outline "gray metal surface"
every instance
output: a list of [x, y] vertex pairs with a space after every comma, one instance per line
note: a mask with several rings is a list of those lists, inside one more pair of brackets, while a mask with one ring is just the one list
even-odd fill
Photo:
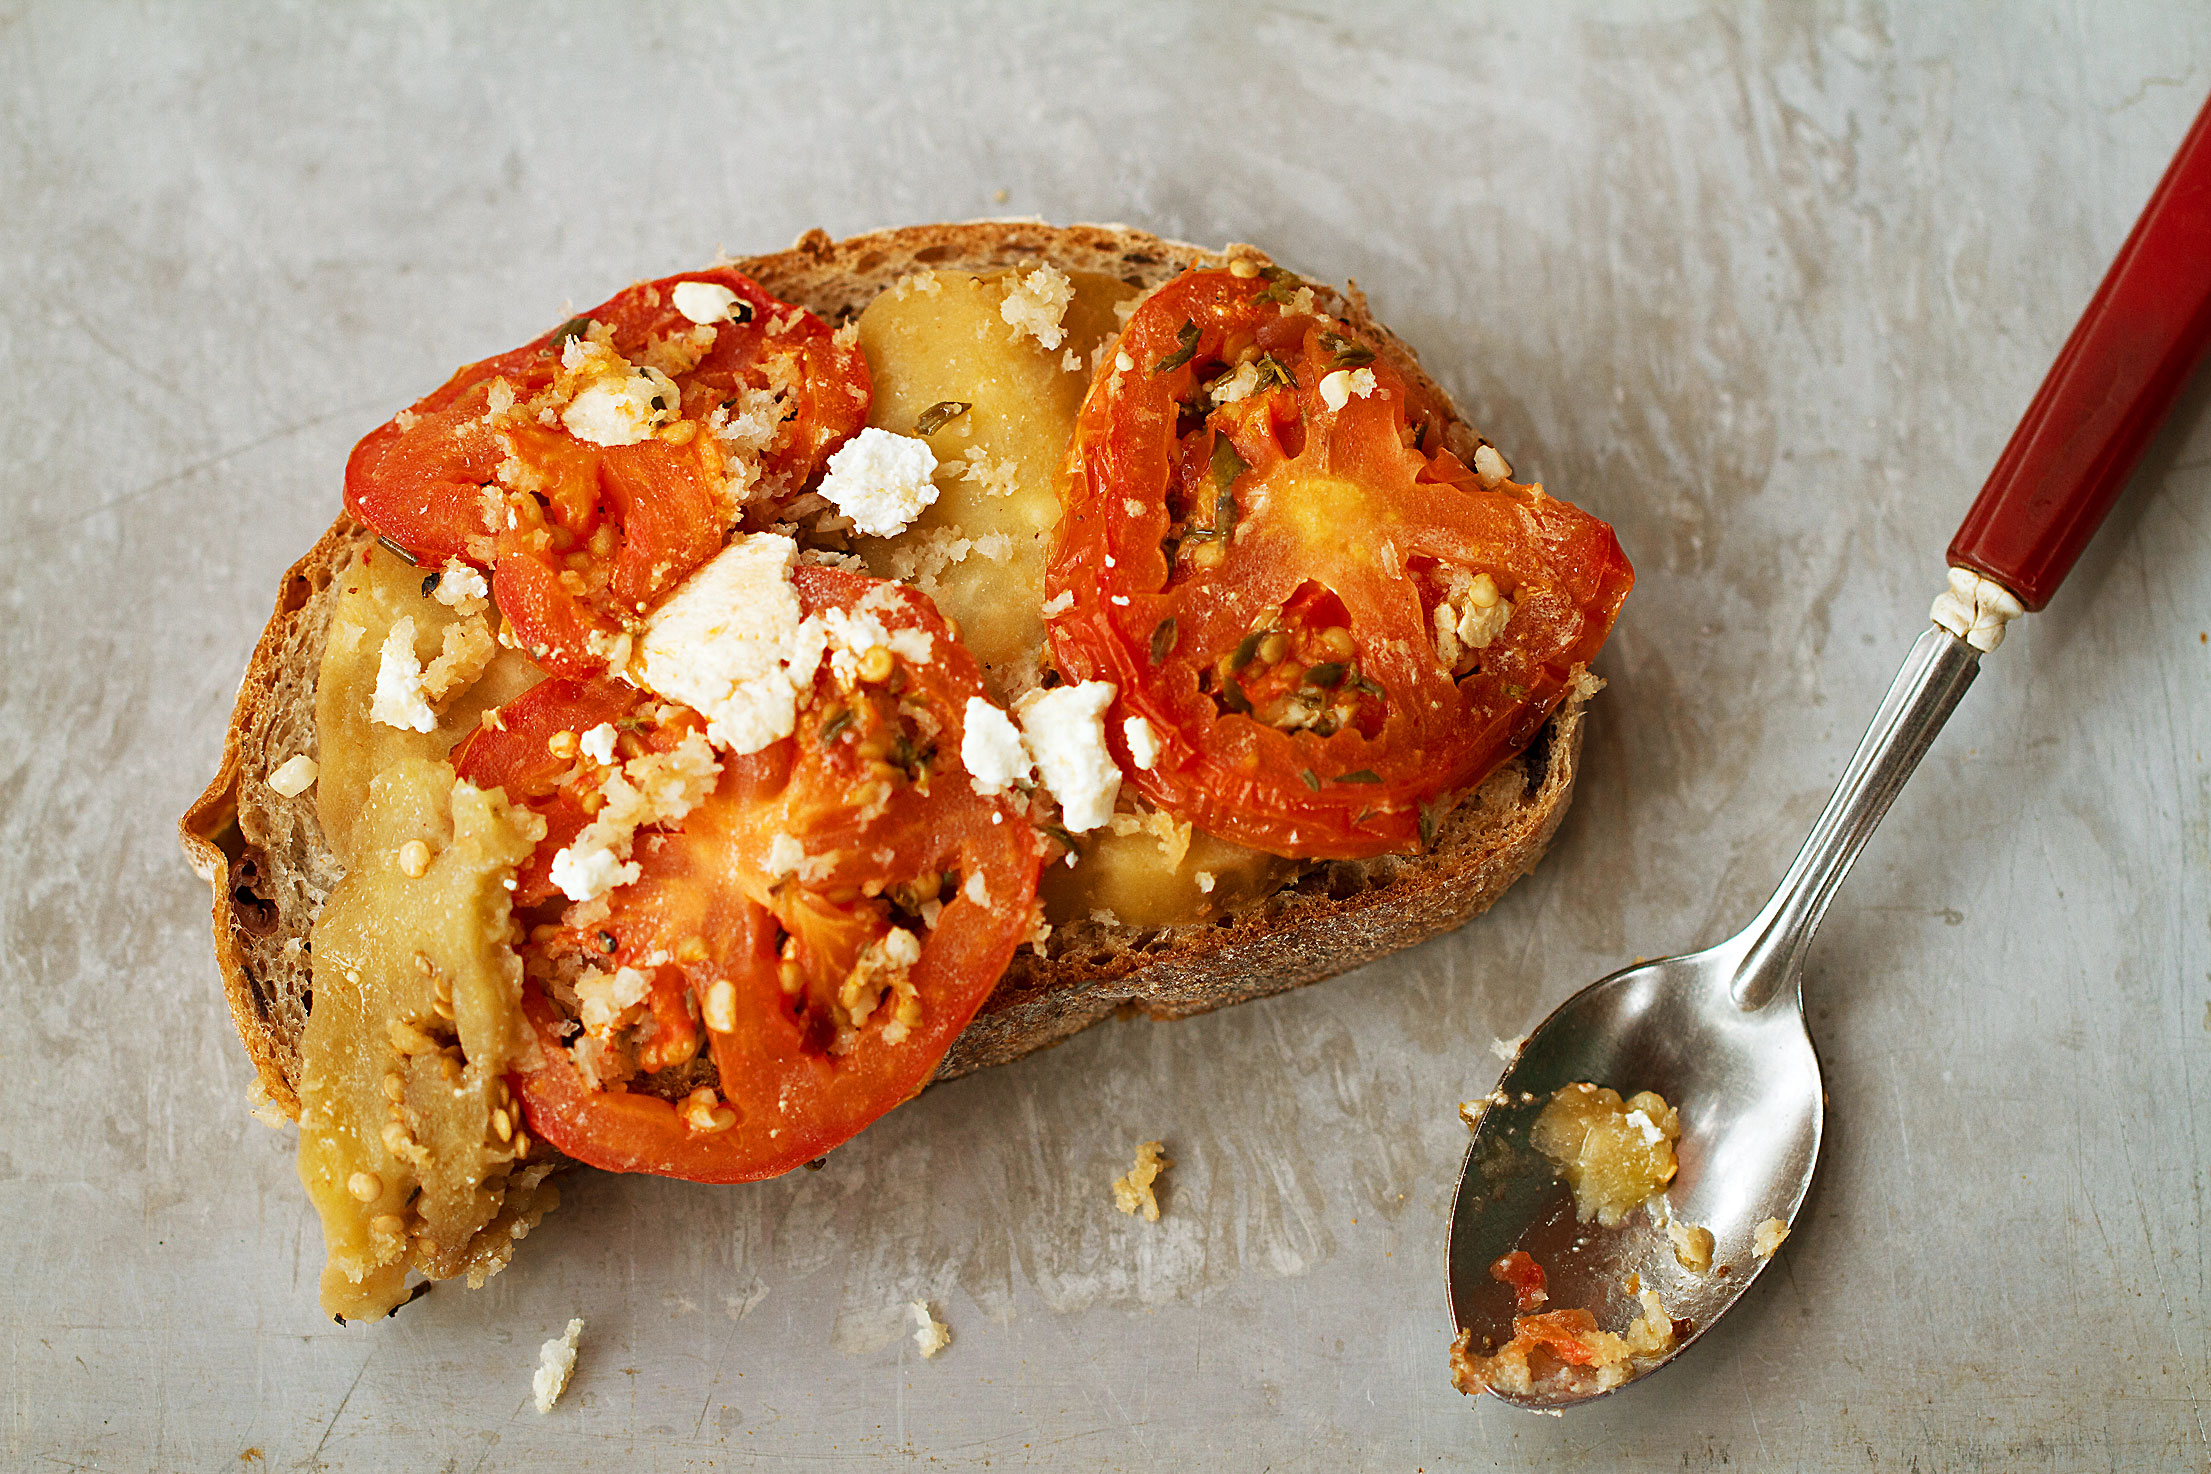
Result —
[[[2211, 83], [2200, 5], [1744, 7], [1651, 1], [1591, 7], [790, 7], [0, 6], [0, 579], [0, 1063], [0, 1467], [118, 1469], [743, 1468], [757, 1462], [1093, 1467], [2157, 1469], [2204, 1467], [2210, 1298], [2202, 1220], [2211, 1114], [2211, 391], [2199, 382], [2052, 609], [2016, 628], [1858, 864], [1809, 959], [1806, 992], [1830, 1087], [1824, 1169], [1778, 1264], [1681, 1366], [1563, 1421], [1467, 1402], [1446, 1381], [1443, 1227], [1465, 1134], [1453, 1106], [1495, 1080], [1489, 1048], [1628, 955], [1683, 951], [1751, 914], [1812, 820], [1941, 575], [1940, 549]], [[353, 438], [451, 369], [637, 277], [828, 230], [1000, 212], [1127, 220], [1193, 240], [1252, 239], [1316, 274], [1354, 276], [1519, 467], [1614, 520], [1642, 578], [1608, 654], [1578, 802], [1544, 867], [1465, 933], [1303, 993], [1176, 1025], [1109, 1024], [1047, 1055], [932, 1092], [811, 1173], [741, 1191], [589, 1178], [484, 1291], [442, 1288], [386, 1325], [340, 1330], [314, 1313], [319, 1242], [281, 1135], [245, 1117], [246, 1067], [216, 996], [201, 887], [178, 860], [170, 824], [212, 769], [224, 714], [281, 569], [328, 522]], [[1112, 1213], [1106, 1183], [1154, 1135], [1177, 1161], [1157, 1225]], [[575, 1313], [588, 1320], [574, 1386], [551, 1416], [527, 1407], [534, 1348]], [[900, 1307], [923, 1295], [952, 1325], [949, 1351], [918, 1361]]]

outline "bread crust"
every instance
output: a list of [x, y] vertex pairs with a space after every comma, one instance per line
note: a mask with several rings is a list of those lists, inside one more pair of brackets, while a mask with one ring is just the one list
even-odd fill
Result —
[[[938, 1068], [937, 1080], [1016, 1059], [1118, 1013], [1177, 1019], [1319, 980], [1404, 948], [1477, 916], [1539, 860], [1571, 800], [1586, 699], [1599, 683], [1582, 677], [1525, 752], [1500, 767], [1444, 820], [1427, 854], [1315, 863], [1267, 900], [1215, 920], [1152, 930], [1088, 920], [1055, 931], [1045, 956], [1024, 948]], [[188, 861], [212, 887], [215, 949], [234, 1023], [257, 1072], [257, 1094], [296, 1119], [299, 1043], [311, 1001], [307, 939], [316, 912], [343, 872], [322, 837], [312, 789], [288, 800], [266, 786], [269, 772], [300, 751], [314, 757], [314, 692], [337, 574], [374, 539], [346, 514], [287, 572], [238, 694], [215, 778], [178, 826]], [[1248, 245], [1217, 252], [1117, 225], [1050, 226], [1030, 221], [980, 221], [885, 230], [837, 241], [814, 229], [786, 251], [728, 262], [775, 296], [842, 323], [900, 277], [925, 269], [989, 270], [1041, 262], [1155, 287], [1191, 265], [1268, 257]], [[1315, 285], [1327, 305], [1362, 330], [1400, 371], [1451, 404], [1403, 343], [1374, 320], [1355, 285], [1340, 294]], [[1444, 442], [1466, 459], [1480, 440], [1455, 409]]]

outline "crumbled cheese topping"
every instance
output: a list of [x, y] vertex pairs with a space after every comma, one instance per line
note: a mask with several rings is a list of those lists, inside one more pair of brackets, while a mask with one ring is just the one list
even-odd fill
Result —
[[927, 441], [870, 426], [864, 429], [832, 455], [818, 491], [866, 535], [888, 537], [898, 535], [937, 498], [938, 490], [932, 478], [938, 462]]
[[1208, 894], [1212, 892], [1217, 882], [1216, 877], [1212, 872], [1201, 870], [1194, 873], [1194, 879], [1200, 892]]
[[1041, 607], [1041, 613], [1047, 619], [1054, 618], [1070, 609], [1074, 602], [1074, 594], [1072, 590], [1063, 590], [1060, 594], [1045, 602]]
[[885, 649], [915, 665], [929, 664], [933, 657], [933, 639], [926, 631], [912, 628], [889, 629], [877, 615], [890, 606], [880, 585], [851, 610], [830, 607], [807, 622], [819, 626], [835, 677], [848, 686], [857, 681], [864, 658], [871, 650]]
[[951, 1336], [947, 1325], [935, 1317], [924, 1300], [911, 1301], [909, 1308], [916, 1325], [914, 1339], [921, 1355], [925, 1358], [932, 1358], [950, 1344]]
[[447, 625], [441, 638], [441, 652], [423, 673], [419, 684], [425, 699], [434, 704], [442, 704], [450, 697], [472, 686], [489, 667], [497, 652], [497, 642], [486, 619], [476, 616]]
[[433, 590], [433, 598], [463, 616], [482, 614], [488, 606], [490, 591], [488, 582], [480, 571], [456, 558], [450, 558], [446, 563]]
[[569, 397], [559, 422], [579, 439], [603, 446], [631, 445], [650, 438], [657, 428], [680, 417], [681, 395], [673, 380], [660, 370], [635, 366], [605, 342], [586, 336], [571, 337], [564, 347], [557, 387]]
[[1163, 1142], [1154, 1140], [1141, 1143], [1136, 1149], [1134, 1165], [1129, 1173], [1115, 1179], [1111, 1184], [1116, 1206], [1123, 1214], [1134, 1214], [1141, 1211], [1148, 1222], [1157, 1222], [1161, 1216], [1154, 1186], [1163, 1171], [1175, 1164], [1163, 1154]]
[[1000, 306], [1001, 317], [1013, 328], [1016, 338], [1024, 332], [1034, 337], [1045, 350], [1057, 350], [1064, 340], [1063, 316], [1074, 295], [1074, 286], [1067, 276], [1048, 264], [1042, 264], [1026, 275], [1015, 278]]
[[403, 616], [393, 624], [381, 649], [379, 671], [371, 699], [371, 720], [399, 729], [427, 733], [434, 730], [438, 721], [423, 687], [423, 668], [414, 651], [415, 623], [412, 616]]
[[1473, 459], [1473, 469], [1485, 488], [1493, 489], [1511, 477], [1512, 468], [1494, 447], [1484, 441], [1477, 449]]
[[765, 862], [766, 873], [771, 880], [778, 880], [799, 870], [808, 858], [802, 843], [787, 833], [777, 832], [771, 838]]
[[1109, 820], [1122, 777], [1107, 748], [1102, 717], [1114, 699], [1117, 688], [1109, 682], [1092, 681], [1030, 692], [1022, 698], [1016, 710], [1043, 784], [1061, 804], [1065, 826], [1074, 834], [1096, 829]]
[[281, 797], [289, 799], [297, 796], [315, 783], [320, 769], [315, 759], [305, 754], [296, 754], [270, 772], [266, 780], [269, 788]]
[[1139, 715], [1124, 720], [1123, 731], [1132, 761], [1139, 771], [1148, 771], [1153, 768], [1162, 749], [1157, 734], [1146, 719]]
[[1333, 411], [1340, 411], [1355, 397], [1369, 397], [1377, 391], [1378, 383], [1371, 369], [1362, 367], [1356, 370], [1339, 369], [1323, 377], [1319, 385], [1319, 391], [1326, 406]]
[[715, 324], [730, 318], [738, 294], [725, 285], [693, 280], [676, 283], [671, 292], [671, 300], [677, 311], [694, 324], [703, 325]]
[[705, 738], [693, 731], [671, 751], [647, 753], [626, 763], [618, 774], [608, 777], [601, 789], [602, 808], [571, 844], [556, 853], [551, 869], [551, 881], [572, 901], [589, 901], [637, 878], [641, 867], [627, 859], [637, 829], [648, 824], [673, 823], [688, 814], [713, 788], [721, 770]]
[[577, 1345], [585, 1323], [580, 1317], [568, 1320], [563, 1336], [545, 1341], [541, 1346], [540, 1363], [533, 1375], [532, 1388], [535, 1408], [541, 1414], [549, 1413], [568, 1383], [577, 1359]]
[[978, 794], [995, 795], [1029, 779], [1033, 763], [1020, 731], [1002, 709], [982, 697], [969, 697], [964, 713], [961, 759]]
[[602, 723], [581, 734], [578, 746], [583, 756], [600, 765], [610, 765], [614, 760], [618, 731], [612, 723]]
[[595, 968], [586, 969], [573, 984], [579, 1003], [579, 1019], [587, 1033], [602, 1036], [624, 1023], [629, 1012], [643, 1004], [650, 993], [651, 976], [638, 968], [623, 967], [610, 974]]
[[738, 536], [719, 554], [691, 575], [648, 619], [629, 673], [637, 683], [665, 698], [691, 706], [709, 719], [708, 735], [715, 745], [739, 755], [757, 752], [794, 731], [798, 693], [810, 685], [823, 653], [825, 637], [820, 623], [804, 621], [789, 578], [798, 550], [792, 538], [769, 533]]
[[1490, 573], [1468, 575], [1462, 570], [1454, 569], [1452, 592], [1435, 607], [1432, 617], [1438, 659], [1447, 669], [1455, 671], [1472, 663], [1474, 653], [1489, 647], [1504, 632], [1514, 612], [1514, 603], [1502, 594]]

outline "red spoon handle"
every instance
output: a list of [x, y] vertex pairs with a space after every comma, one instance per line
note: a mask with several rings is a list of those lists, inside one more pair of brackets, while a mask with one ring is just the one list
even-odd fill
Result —
[[1948, 550], [1949, 563], [1979, 572], [2014, 592], [2030, 611], [2044, 607], [2102, 521], [2211, 341], [2211, 102], [2207, 102], [2015, 431]]

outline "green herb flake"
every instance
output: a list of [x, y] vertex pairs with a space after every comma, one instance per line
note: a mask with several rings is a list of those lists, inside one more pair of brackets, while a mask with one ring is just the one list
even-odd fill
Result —
[[916, 434], [923, 436], [933, 435], [952, 421], [967, 413], [972, 406], [970, 402], [946, 400], [934, 403], [921, 413], [916, 422]]
[[1151, 373], [1158, 374], [1181, 368], [1194, 358], [1199, 343], [1200, 331], [1194, 320], [1187, 320], [1177, 334], [1178, 349], [1155, 362]]
[[1363, 769], [1337, 775], [1334, 781], [1341, 783], [1366, 784], [1378, 784], [1382, 781], [1377, 773], [1370, 769]]
[[425, 576], [420, 586], [420, 597], [429, 597], [432, 593], [439, 581], [440, 575], [435, 572]]
[[1250, 715], [1253, 709], [1250, 700], [1238, 682], [1232, 678], [1224, 683], [1221, 694], [1223, 703], [1230, 711], [1241, 714]]
[[1040, 824], [1039, 830], [1059, 844], [1070, 853], [1079, 853], [1079, 847], [1073, 834], [1060, 826], [1049, 824]]
[[1296, 293], [1304, 284], [1299, 278], [1285, 271], [1273, 279], [1268, 287], [1261, 291], [1255, 300], [1286, 307], [1290, 305]]
[[1525, 699], [1530, 693], [1530, 688], [1525, 685], [1518, 683], [1508, 682], [1503, 687], [1504, 691], [1511, 699], [1518, 700]]
[[569, 341], [585, 334], [593, 324], [593, 319], [586, 316], [578, 316], [566, 321], [554, 331], [548, 345], [549, 351], [557, 353], [563, 350]]
[[1354, 368], [1372, 363], [1376, 356], [1371, 348], [1353, 338], [1329, 332], [1324, 332], [1320, 334], [1321, 344], [1333, 355], [1331, 366], [1335, 368]]
[[1231, 669], [1239, 671], [1248, 666], [1256, 655], [1257, 649], [1266, 631], [1253, 631], [1241, 640], [1231, 659]]
[[609, 932], [602, 930], [596, 934], [601, 947], [604, 952], [611, 954], [617, 950], [617, 942], [615, 937]]
[[1152, 665], [1160, 666], [1175, 648], [1178, 637], [1178, 628], [1176, 619], [1168, 618], [1160, 622], [1151, 636], [1149, 650]]
[[854, 721], [855, 715], [851, 709], [843, 707], [826, 720], [820, 730], [818, 740], [821, 746], [828, 747], [844, 729]]
[[1448, 815], [1452, 806], [1451, 799], [1447, 795], [1432, 804], [1424, 802], [1419, 805], [1419, 833], [1423, 849], [1432, 848], [1442, 819]]
[[1321, 662], [1307, 668], [1302, 678], [1304, 684], [1315, 688], [1332, 690], [1343, 683], [1348, 667], [1340, 662]]
[[1248, 469], [1248, 465], [1239, 454], [1228, 436], [1216, 433], [1209, 471], [1218, 489], [1225, 491]]
[[1216, 494], [1214, 512], [1215, 534], [1226, 539], [1233, 534], [1237, 519], [1237, 510], [1233, 492], [1225, 485]]
[[1253, 392], [1263, 392], [1271, 388], [1280, 387], [1295, 390], [1299, 385], [1292, 370], [1273, 354], [1262, 354], [1254, 362], [1258, 377]]
[[376, 540], [386, 550], [410, 566], [420, 566], [417, 557], [404, 547], [387, 536], [379, 535]]
[[1313, 791], [1318, 792], [1322, 786], [1320, 778], [1310, 769], [1301, 770], [1301, 778], [1308, 788]]
[[1350, 681], [1351, 688], [1378, 698], [1385, 696], [1385, 690], [1380, 684], [1361, 674], [1355, 674]]

